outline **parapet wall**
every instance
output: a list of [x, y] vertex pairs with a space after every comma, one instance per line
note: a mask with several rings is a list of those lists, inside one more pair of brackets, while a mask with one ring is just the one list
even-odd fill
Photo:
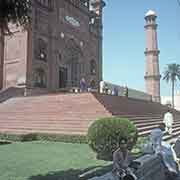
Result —
[[[152, 96], [144, 92], [133, 89], [127, 87], [128, 89], [128, 97], [132, 98], [137, 99], [143, 100], [150, 101], [152, 100]], [[110, 91], [112, 92], [115, 87], [118, 91], [118, 96], [124, 96], [124, 93], [125, 87], [114, 84], [104, 81], [104, 82], [107, 86]]]
[[24, 96], [24, 88], [12, 87], [5, 89], [1, 91], [0, 92], [0, 103], [7, 100], [8, 99], [14, 97], [20, 96]]

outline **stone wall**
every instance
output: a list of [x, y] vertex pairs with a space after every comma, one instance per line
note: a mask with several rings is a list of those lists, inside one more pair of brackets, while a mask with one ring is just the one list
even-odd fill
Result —
[[24, 88], [11, 87], [9, 88], [8, 88], [4, 90], [0, 91], [0, 103], [7, 100], [8, 99], [12, 97], [23, 96], [24, 94]]
[[23, 85], [26, 83], [27, 63], [27, 33], [26, 31], [22, 31], [19, 27], [19, 29], [12, 29], [13, 33], [14, 32], [13, 36], [5, 36], [4, 58], [3, 71], [4, 71], [3, 76], [3, 89], [19, 85]]
[[25, 88], [24, 96], [30, 96], [41, 95], [49, 93], [47, 92], [49, 91], [45, 88]]
[[[133, 89], [132, 88], [128, 88], [128, 97], [131, 98], [144, 100], [148, 101], [151, 101], [152, 97], [152, 96], [144, 92]], [[112, 92], [115, 87], [118, 89], [118, 96], [124, 96], [124, 91], [125, 87], [118, 85], [110, 83], [105, 81], [105, 84], [107, 84], [108, 90], [109, 88]]]

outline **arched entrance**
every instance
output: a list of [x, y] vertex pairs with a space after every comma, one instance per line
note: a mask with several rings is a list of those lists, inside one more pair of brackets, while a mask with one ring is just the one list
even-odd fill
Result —
[[66, 88], [67, 86], [67, 84], [68, 72], [66, 67], [59, 67], [59, 88]]
[[34, 85], [35, 87], [44, 88], [48, 87], [47, 86], [47, 79], [45, 71], [41, 68], [37, 68], [34, 73], [34, 82], [35, 80]]
[[65, 69], [67, 76], [67, 86], [72, 87], [79, 87], [80, 80], [83, 72], [84, 72], [83, 65], [81, 62], [82, 56], [82, 52], [80, 48], [75, 42], [73, 39], [70, 39], [67, 43], [65, 50], [65, 67], [67, 67], [66, 71]]

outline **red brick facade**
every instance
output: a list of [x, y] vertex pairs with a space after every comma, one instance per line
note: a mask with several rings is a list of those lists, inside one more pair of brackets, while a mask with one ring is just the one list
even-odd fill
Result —
[[32, 22], [28, 30], [28, 31], [15, 30], [14, 36], [5, 37], [4, 52], [3, 75], [0, 79], [3, 83], [3, 89], [13, 86], [22, 86], [44, 88], [50, 91], [57, 90], [63, 88], [75, 86], [79, 86], [80, 79], [84, 77], [89, 85], [95, 82], [96, 88], [102, 79], [102, 10], [105, 3], [101, 0], [90, 1], [88, 0], [47, 0], [43, 1], [39, 0], [34, 0], [32, 3]]

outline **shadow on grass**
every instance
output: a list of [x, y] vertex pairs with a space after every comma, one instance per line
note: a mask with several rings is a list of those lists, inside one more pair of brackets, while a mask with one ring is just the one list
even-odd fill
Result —
[[0, 145], [4, 145], [11, 144], [13, 142], [2, 140], [0, 140]]
[[[95, 176], [99, 176], [105, 174], [107, 172], [111, 171], [112, 167], [112, 165], [107, 165], [109, 166], [94, 166], [83, 170], [79, 169], [70, 169], [65, 171], [49, 172], [48, 174], [44, 175], [38, 175], [30, 177], [28, 180], [77, 180], [79, 179], [84, 180]], [[81, 175], [84, 174], [84, 176], [80, 178], [79, 176]]]

